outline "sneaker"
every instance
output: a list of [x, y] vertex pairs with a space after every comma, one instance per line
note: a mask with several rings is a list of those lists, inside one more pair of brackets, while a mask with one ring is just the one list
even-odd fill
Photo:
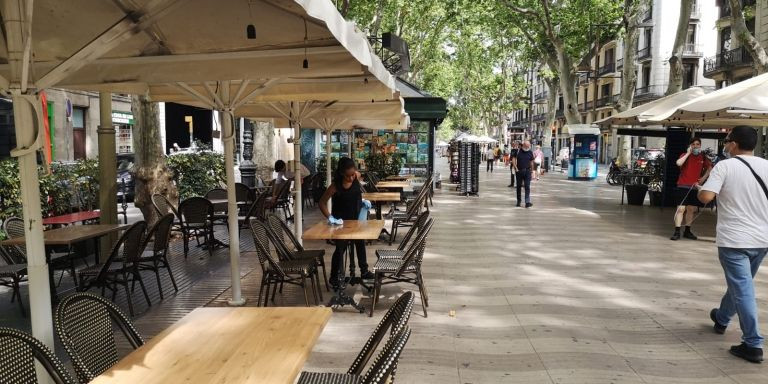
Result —
[[681, 236], [679, 231], [675, 231], [673, 235], [669, 239], [675, 241], [680, 239], [680, 235]]
[[687, 239], [695, 240], [699, 239], [690, 231], [686, 231], [683, 233], [683, 237]]
[[733, 355], [753, 363], [761, 363], [763, 360], [763, 352], [762, 348], [750, 347], [743, 343], [739, 345], [735, 345], [730, 348], [729, 352]]
[[533, 204], [531, 203], [526, 203], [525, 206], [525, 208], [529, 208], [533, 206]]
[[516, 205], [516, 207], [521, 207], [521, 203], [519, 201]]
[[373, 273], [369, 271], [364, 271], [366, 272], [362, 272], [360, 278], [364, 280], [373, 280], [375, 276], [374, 275]]
[[511, 188], [515, 186], [511, 184], [506, 187]]
[[714, 324], [713, 328], [716, 334], [724, 334], [726, 330], [727, 326], [722, 325], [717, 322], [716, 318], [717, 308], [715, 308], [710, 311], [710, 319], [712, 320]]

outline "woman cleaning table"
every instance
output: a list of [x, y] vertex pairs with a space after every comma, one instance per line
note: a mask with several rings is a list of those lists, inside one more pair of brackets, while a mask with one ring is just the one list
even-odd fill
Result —
[[[319, 206], [322, 213], [332, 224], [338, 220], [358, 220], [361, 210], [365, 204], [362, 195], [361, 177], [353, 160], [347, 157], [342, 157], [339, 161], [335, 171], [333, 181], [325, 191], [319, 202]], [[340, 285], [338, 279], [340, 272], [344, 268], [343, 263], [344, 253], [349, 245], [349, 240], [337, 240], [335, 252], [332, 257], [330, 284], [336, 288]], [[355, 246], [362, 279], [372, 279], [373, 275], [368, 269], [364, 240], [352, 240]], [[327, 202], [330, 198], [332, 203], [331, 211], [328, 210]]]

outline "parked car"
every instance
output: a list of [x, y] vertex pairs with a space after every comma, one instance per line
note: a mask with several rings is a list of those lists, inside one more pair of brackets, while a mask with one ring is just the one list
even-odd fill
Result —
[[[132, 153], [121, 153], [116, 155], [117, 161], [117, 178], [118, 202], [122, 201], [122, 194], [125, 193], [126, 201], [133, 201], [135, 192], [134, 167], [135, 155]], [[125, 183], [124, 189], [121, 183]]]
[[650, 149], [641, 148], [633, 150], [632, 156], [633, 160], [634, 168], [644, 168], [651, 162], [655, 161], [659, 156], [663, 156], [664, 152], [662, 149]]

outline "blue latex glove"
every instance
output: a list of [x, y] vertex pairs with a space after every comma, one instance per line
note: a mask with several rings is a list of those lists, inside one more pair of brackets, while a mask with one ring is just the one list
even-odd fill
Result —
[[369, 210], [372, 209], [372, 204], [369, 200], [363, 199], [362, 201], [362, 205], [365, 209]]
[[328, 218], [328, 223], [331, 225], [343, 225], [343, 221], [342, 219], [338, 219], [330, 215]]

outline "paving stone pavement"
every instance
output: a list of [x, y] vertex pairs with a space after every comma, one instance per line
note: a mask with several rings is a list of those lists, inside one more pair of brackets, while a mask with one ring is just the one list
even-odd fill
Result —
[[[670, 242], [671, 209], [619, 206], [620, 188], [609, 187], [602, 178], [593, 182], [570, 181], [561, 173], [549, 173], [533, 185], [533, 208], [516, 208], [513, 191], [508, 188], [509, 171], [499, 168], [492, 174], [481, 170], [480, 197], [461, 197], [448, 183], [436, 192], [432, 213], [437, 220], [429, 239], [423, 267], [431, 304], [425, 319], [418, 298], [410, 321], [413, 333], [398, 366], [396, 383], [768, 383], [768, 366], [751, 364], [729, 356], [727, 347], [740, 341], [736, 318], [725, 335], [714, 335], [707, 315], [725, 289], [714, 243], [715, 212], [704, 211], [693, 227], [702, 240]], [[154, 305], [147, 309], [139, 292], [133, 295], [138, 313], [135, 323], [145, 337], [150, 338], [196, 307], [225, 305], [230, 293], [226, 250], [217, 251], [212, 259], [198, 250], [185, 261], [176, 242], [171, 253], [175, 271], [185, 279], [181, 292], [159, 301], [152, 276], [146, 276]], [[345, 372], [385, 310], [409, 286], [391, 285], [384, 287], [373, 319], [347, 308], [336, 310], [316, 345], [304, 369]], [[256, 305], [260, 271], [248, 233], [242, 232], [243, 293], [250, 305]], [[0, 293], [0, 325], [26, 326], [6, 293]], [[768, 284], [765, 271], [757, 276], [757, 292], [764, 335], [768, 316]], [[276, 306], [304, 305], [302, 295], [293, 287], [276, 296]], [[363, 305], [370, 305], [369, 294], [357, 286], [348, 289]], [[306, 242], [307, 248], [325, 248], [328, 266], [332, 248], [323, 242]], [[317, 208], [308, 208], [305, 228], [320, 219]], [[374, 260], [373, 249], [388, 247], [380, 242], [369, 247], [369, 264]], [[447, 178], [446, 164], [440, 159], [441, 173]]]

